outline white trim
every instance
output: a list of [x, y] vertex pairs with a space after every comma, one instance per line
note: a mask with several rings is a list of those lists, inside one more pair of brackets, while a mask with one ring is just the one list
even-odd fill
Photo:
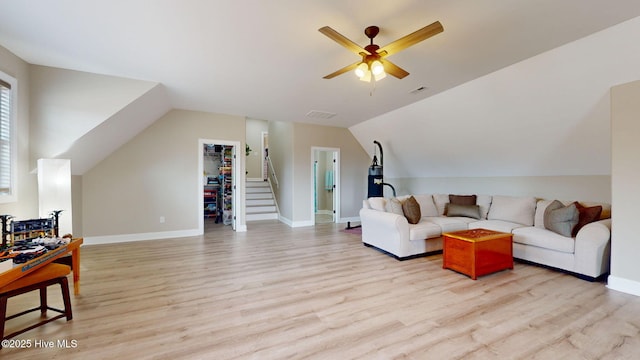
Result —
[[291, 227], [295, 228], [300, 227], [305, 227], [314, 226], [315, 224], [315, 218], [314, 220], [308, 221], [297, 221], [292, 223]]
[[609, 275], [607, 281], [607, 288], [618, 291], [633, 295], [640, 296], [640, 282], [623, 278], [617, 277], [618, 276]]
[[246, 178], [246, 181], [251, 182], [264, 182], [264, 180], [259, 178]]
[[11, 169], [11, 176], [10, 180], [11, 194], [7, 195], [0, 195], [0, 203], [12, 203], [18, 201], [18, 186], [19, 188], [17, 172], [18, 173], [18, 123], [17, 119], [18, 107], [18, 83], [17, 79], [1, 71], [0, 72], [0, 78], [11, 86], [11, 91], [10, 105], [11, 109], [10, 118], [10, 141], [11, 161], [10, 165]]
[[295, 222], [287, 218], [283, 217], [279, 215], [278, 218], [279, 221], [293, 228], [302, 227], [314, 226], [315, 225], [315, 221], [314, 220], [308, 221], [295, 221]]
[[84, 237], [83, 244], [88, 245], [107, 244], [138, 241], [157, 240], [171, 238], [189, 237], [202, 235], [198, 229], [193, 229], [189, 230], [170, 231], [162, 232], [129, 234], [98, 236], [90, 236]]

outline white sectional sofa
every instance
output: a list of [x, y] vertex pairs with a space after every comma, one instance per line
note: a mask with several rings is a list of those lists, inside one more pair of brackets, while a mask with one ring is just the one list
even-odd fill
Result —
[[[545, 220], [552, 221], [569, 213], [574, 214], [572, 207], [573, 202], [562, 202], [563, 209], [557, 209], [560, 203], [556, 201], [524, 197], [477, 195], [475, 209], [472, 216], [447, 216], [447, 208], [456, 209], [454, 215], [467, 215], [464, 211], [460, 214], [457, 210], [475, 207], [449, 204], [449, 194], [413, 195], [419, 206], [420, 219], [414, 224], [410, 224], [403, 212], [402, 205], [410, 196], [394, 198], [371, 198], [363, 201], [363, 208], [359, 211], [362, 227], [362, 240], [364, 245], [377, 248], [401, 260], [437, 253], [442, 251], [442, 233], [475, 228], [481, 228], [512, 233], [514, 258], [566, 271], [584, 279], [593, 280], [609, 272], [610, 250], [611, 208], [609, 204], [579, 203], [584, 207], [602, 206], [602, 211], [596, 220], [583, 226], [575, 234], [557, 233], [556, 224], [547, 225], [555, 231], [545, 228]], [[562, 219], [558, 226], [571, 225], [574, 219]]]

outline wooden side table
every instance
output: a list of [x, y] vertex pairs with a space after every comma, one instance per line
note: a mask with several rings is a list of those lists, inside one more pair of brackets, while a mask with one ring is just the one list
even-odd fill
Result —
[[54, 250], [49, 251], [41, 256], [19, 265], [14, 265], [12, 269], [0, 273], [0, 287], [4, 287], [11, 282], [16, 280], [42, 267], [67, 254], [71, 253], [72, 258], [71, 265], [73, 273], [74, 287], [74, 294], [78, 296], [80, 289], [80, 246], [83, 242], [83, 238], [78, 238], [72, 240], [69, 244], [61, 246]]
[[513, 269], [512, 234], [484, 229], [472, 229], [443, 234], [443, 268], [453, 270], [469, 276], [474, 280], [479, 276], [488, 274], [507, 269]]

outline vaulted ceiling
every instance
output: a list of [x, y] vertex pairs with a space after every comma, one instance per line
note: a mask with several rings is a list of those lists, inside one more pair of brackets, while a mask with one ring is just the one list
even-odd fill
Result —
[[[103, 0], [81, 1], [57, 0], [3, 0], [0, 4], [0, 45], [32, 64], [162, 83], [166, 89], [171, 107], [231, 114], [266, 120], [293, 121], [348, 127], [434, 95], [515, 63], [640, 15], [640, 3], [636, 0], [475, 0], [403, 0], [393, 1], [371, 0], [280, 0], [274, 1], [252, 0], [224, 1], [185, 0]], [[388, 77], [375, 84], [359, 82], [351, 73], [327, 81], [323, 76], [358, 60], [356, 56], [317, 31], [321, 26], [329, 26], [362, 46], [369, 42], [362, 30], [371, 24], [381, 27], [376, 43], [384, 45], [435, 21], [441, 21], [445, 31], [388, 58], [411, 74], [402, 80]], [[330, 119], [305, 116], [312, 110], [337, 114]], [[421, 86], [426, 89], [416, 94], [410, 93]]]

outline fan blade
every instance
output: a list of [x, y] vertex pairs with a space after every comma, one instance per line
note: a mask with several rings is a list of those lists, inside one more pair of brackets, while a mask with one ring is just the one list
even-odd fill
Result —
[[342, 35], [328, 26], [326, 26], [319, 29], [319, 31], [328, 37], [335, 41], [349, 50], [359, 55], [364, 52], [368, 55], [372, 54], [366, 50], [347, 38]]
[[403, 69], [388, 60], [384, 59], [380, 59], [384, 67], [386, 73], [391, 75], [399, 79], [406, 77], [409, 73]]
[[418, 30], [395, 41], [379, 49], [377, 53], [382, 56], [386, 56], [391, 55], [428, 38], [438, 34], [444, 30], [440, 22], [437, 21]]
[[362, 61], [358, 61], [332, 73], [323, 77], [325, 79], [330, 79], [337, 76], [352, 70], [355, 70], [357, 67]]

